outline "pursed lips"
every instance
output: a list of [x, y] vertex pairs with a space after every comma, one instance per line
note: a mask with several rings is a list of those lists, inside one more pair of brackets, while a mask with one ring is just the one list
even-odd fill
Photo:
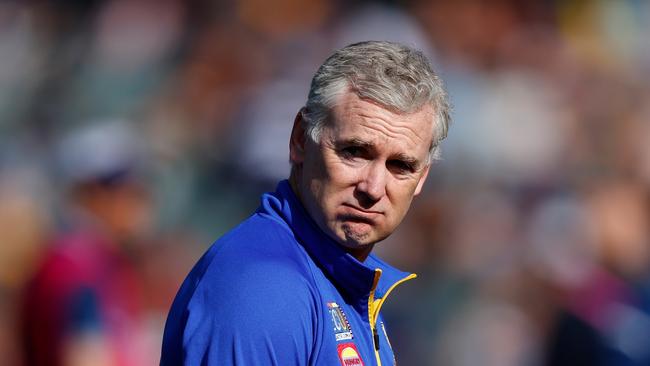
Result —
[[370, 210], [366, 210], [353, 205], [348, 204], [344, 203], [343, 205], [345, 209], [343, 213], [343, 216], [348, 219], [355, 219], [372, 223], [380, 216], [384, 213], [380, 211]]

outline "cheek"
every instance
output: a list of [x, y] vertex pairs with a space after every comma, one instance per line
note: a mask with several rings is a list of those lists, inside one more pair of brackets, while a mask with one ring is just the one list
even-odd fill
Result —
[[326, 165], [327, 174], [332, 185], [339, 186], [343, 187], [352, 185], [359, 180], [358, 177], [361, 176], [361, 167], [351, 166], [346, 164], [340, 161], [333, 161]]
[[330, 168], [324, 180], [318, 182], [321, 186], [321, 193], [319, 198], [321, 205], [326, 212], [326, 215], [333, 219], [339, 206], [344, 202], [348, 202], [353, 199], [354, 189], [354, 173], [350, 171], [350, 168], [345, 166], [339, 166]]
[[416, 184], [405, 184], [405, 182], [396, 182], [391, 186], [387, 187], [388, 196], [395, 215], [396, 219], [400, 220], [406, 213], [412, 201], [415, 190]]

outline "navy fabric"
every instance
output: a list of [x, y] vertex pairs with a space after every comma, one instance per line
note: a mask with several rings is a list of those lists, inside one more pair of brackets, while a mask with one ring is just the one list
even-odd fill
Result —
[[191, 271], [178, 292], [167, 319], [163, 341], [161, 365], [378, 365], [375, 348], [383, 365], [393, 365], [394, 359], [381, 317], [377, 321], [376, 347], [373, 340], [368, 310], [376, 269], [383, 271], [374, 293], [375, 299], [383, 297], [392, 285], [410, 275], [391, 267], [372, 254], [363, 264], [346, 252], [318, 228], [304, 210], [287, 181], [281, 181], [275, 192], [263, 195], [261, 205], [253, 215], [213, 244]]

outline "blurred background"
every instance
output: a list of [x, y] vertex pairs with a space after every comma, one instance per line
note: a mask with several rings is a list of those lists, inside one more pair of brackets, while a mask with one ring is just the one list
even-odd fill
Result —
[[399, 230], [376, 250], [386, 261], [420, 276], [399, 289], [383, 308], [394, 348], [400, 365], [490, 366], [539, 365], [650, 365], [650, 2], [641, 0], [458, 0], [348, 1], [338, 0], [48, 0], [14, 1], [0, 1], [0, 354], [5, 365], [157, 365], [164, 321], [178, 286], [195, 261], [216, 238], [255, 210], [260, 195], [288, 175], [288, 139], [293, 118], [305, 101], [311, 75], [332, 50], [358, 40], [377, 39], [400, 41], [424, 50], [446, 82], [454, 106], [453, 125], [424, 190]]

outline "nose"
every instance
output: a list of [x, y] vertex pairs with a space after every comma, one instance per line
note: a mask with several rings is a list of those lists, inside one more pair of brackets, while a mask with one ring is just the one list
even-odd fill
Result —
[[360, 179], [356, 187], [357, 198], [360, 204], [365, 208], [369, 208], [381, 199], [386, 193], [386, 170], [379, 162], [374, 164], [369, 164], [364, 170]]

